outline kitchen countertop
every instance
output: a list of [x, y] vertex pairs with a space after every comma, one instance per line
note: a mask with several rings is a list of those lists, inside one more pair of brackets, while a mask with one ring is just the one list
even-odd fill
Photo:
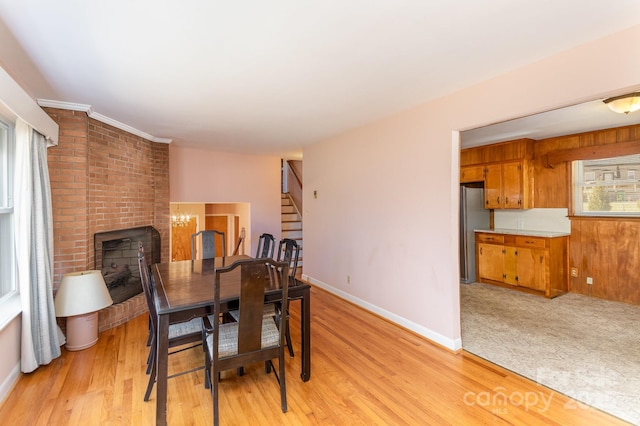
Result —
[[538, 231], [534, 230], [518, 229], [498, 228], [492, 229], [487, 228], [483, 229], [476, 229], [473, 231], [478, 232], [488, 233], [505, 234], [517, 235], [530, 236], [552, 238], [557, 237], [568, 236], [571, 234], [568, 232]]

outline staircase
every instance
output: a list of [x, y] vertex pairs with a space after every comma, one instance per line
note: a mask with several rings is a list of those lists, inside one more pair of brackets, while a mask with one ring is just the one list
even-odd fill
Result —
[[282, 193], [281, 198], [281, 216], [282, 238], [287, 238], [295, 240], [300, 248], [297, 273], [298, 278], [302, 275], [303, 263], [303, 254], [302, 241], [303, 237], [302, 226], [302, 218], [298, 213], [288, 193]]

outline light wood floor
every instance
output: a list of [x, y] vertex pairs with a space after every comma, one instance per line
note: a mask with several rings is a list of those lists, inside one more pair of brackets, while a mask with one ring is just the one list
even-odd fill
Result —
[[[221, 385], [220, 420], [223, 425], [272, 424], [313, 424], [332, 425], [355, 424], [414, 425], [437, 424], [521, 424], [604, 425], [625, 423], [598, 411], [578, 405], [561, 395], [467, 353], [454, 354], [321, 290], [312, 289], [312, 378], [305, 384], [299, 378], [299, 356], [287, 360], [287, 390], [289, 410], [283, 414], [280, 410], [278, 386], [273, 375], [266, 375], [262, 365], [248, 367], [244, 376], [238, 378], [234, 372], [224, 373]], [[143, 315], [122, 326], [102, 333], [97, 346], [78, 352], [64, 352], [60, 358], [30, 374], [22, 376], [0, 409], [0, 425], [147, 425], [155, 423], [155, 390], [149, 403], [142, 400], [148, 378], [145, 374], [147, 317]], [[211, 395], [203, 388], [203, 375], [202, 371], [169, 379], [168, 421], [173, 425], [203, 425], [212, 423]], [[203, 362], [201, 347], [170, 357], [170, 373]], [[299, 303], [292, 303], [292, 338], [299, 354]]]

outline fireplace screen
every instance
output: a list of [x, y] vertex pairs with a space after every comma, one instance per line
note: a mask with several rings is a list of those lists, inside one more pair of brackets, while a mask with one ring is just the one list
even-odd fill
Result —
[[157, 230], [151, 226], [97, 233], [94, 235], [95, 261], [95, 269], [101, 270], [106, 284], [114, 303], [119, 303], [142, 292], [139, 269], [137, 259], [138, 248], [140, 243], [144, 249], [147, 263], [151, 264], [160, 262], [160, 236]]

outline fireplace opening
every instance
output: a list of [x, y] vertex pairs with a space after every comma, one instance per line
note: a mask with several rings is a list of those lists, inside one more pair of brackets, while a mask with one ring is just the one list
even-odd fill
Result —
[[95, 268], [101, 271], [114, 304], [120, 303], [142, 292], [139, 269], [137, 259], [138, 248], [140, 243], [144, 249], [146, 260], [149, 265], [160, 262], [160, 252], [161, 248], [159, 232], [151, 226], [96, 233], [94, 237], [95, 261]]

